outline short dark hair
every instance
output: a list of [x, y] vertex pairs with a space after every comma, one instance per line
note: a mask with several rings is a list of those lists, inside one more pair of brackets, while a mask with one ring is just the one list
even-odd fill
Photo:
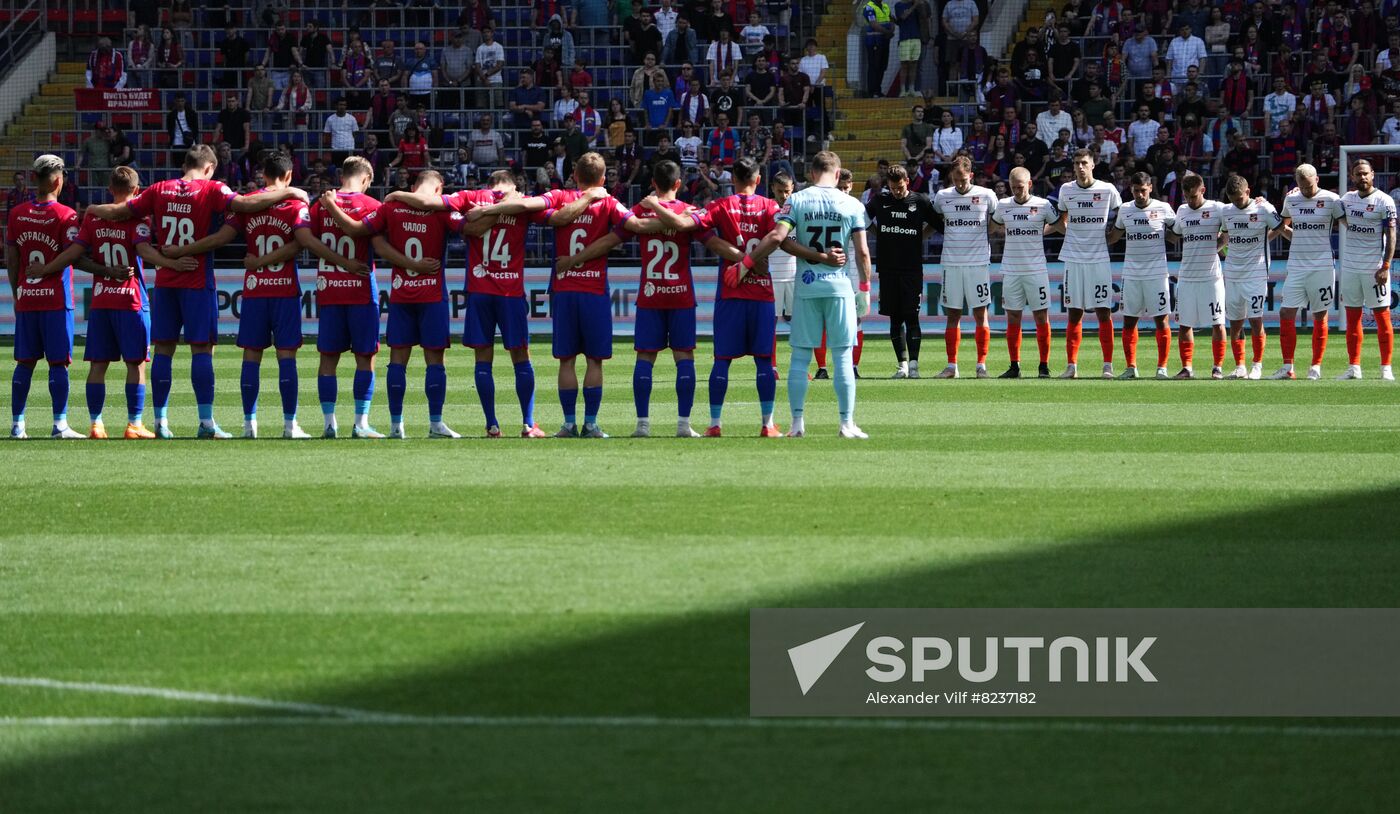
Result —
[[271, 152], [263, 159], [262, 166], [265, 177], [270, 181], [290, 174], [293, 169], [291, 158], [279, 152]]
[[1129, 179], [1130, 185], [1135, 186], [1146, 186], [1151, 187], [1154, 183], [1153, 178], [1150, 174], [1140, 171], [1133, 174]]
[[757, 163], [752, 158], [744, 157], [735, 162], [731, 169], [731, 173], [734, 180], [740, 184], [747, 184], [758, 178], [760, 173], [760, 169]]
[[680, 179], [681, 171], [679, 166], [675, 161], [663, 160], [657, 164], [653, 170], [653, 182], [657, 190], [661, 192], [668, 192], [674, 188]]

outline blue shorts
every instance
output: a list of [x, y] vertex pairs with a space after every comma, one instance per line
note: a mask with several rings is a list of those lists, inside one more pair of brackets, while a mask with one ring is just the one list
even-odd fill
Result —
[[71, 360], [74, 337], [74, 318], [72, 309], [41, 311], [21, 311], [15, 313], [15, 334], [14, 357], [19, 362], [36, 362], [42, 358], [52, 365], [67, 365]]
[[479, 349], [492, 347], [498, 328], [502, 339], [503, 347], [508, 350], [529, 347], [528, 303], [525, 297], [507, 296], [477, 293], [469, 293], [467, 297], [462, 342], [465, 346]]
[[595, 359], [609, 359], [612, 354], [612, 307], [609, 295], [578, 292], [552, 292], [549, 300], [553, 322], [553, 355], [557, 360], [580, 355]]
[[241, 311], [237, 342], [238, 346], [246, 349], [263, 350], [271, 345], [280, 350], [298, 349], [303, 344], [301, 298], [297, 296], [265, 297], [251, 298], [244, 296], [241, 300]]
[[320, 307], [319, 325], [316, 345], [320, 353], [342, 353], [350, 350], [357, 355], [369, 355], [379, 352], [379, 306], [375, 303], [363, 303], [355, 305], [325, 305]]
[[218, 298], [216, 290], [205, 288], [193, 289], [156, 287], [153, 292], [151, 304], [151, 326], [152, 340], [159, 343], [180, 341], [182, 328], [185, 342], [192, 344], [210, 344], [218, 342]]
[[821, 347], [824, 332], [828, 348], [844, 348], [856, 346], [858, 325], [854, 297], [850, 296], [797, 298], [795, 302], [789, 342], [792, 346], [813, 349]]
[[450, 322], [448, 302], [444, 300], [430, 303], [389, 303], [387, 333], [387, 344], [392, 348], [419, 346], [425, 349], [446, 349], [450, 343]]
[[773, 356], [776, 326], [775, 302], [735, 298], [716, 299], [714, 315], [714, 350], [716, 358], [733, 359], [745, 356]]
[[636, 312], [634, 332], [634, 350], [641, 352], [658, 352], [668, 348], [679, 351], [690, 351], [696, 347], [696, 308], [663, 309], [639, 307]]
[[88, 362], [140, 362], [147, 361], [150, 342], [150, 319], [148, 311], [124, 309], [95, 309], [90, 311], [87, 324], [86, 343], [83, 359]]

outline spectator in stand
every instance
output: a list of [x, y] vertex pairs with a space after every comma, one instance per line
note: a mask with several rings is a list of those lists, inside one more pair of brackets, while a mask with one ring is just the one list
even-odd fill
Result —
[[1207, 55], [1205, 45], [1202, 39], [1193, 33], [1190, 22], [1181, 22], [1177, 27], [1178, 35], [1169, 44], [1166, 55], [1167, 72], [1173, 87], [1173, 94], [1179, 93], [1187, 80], [1187, 68], [1191, 66], [1199, 67]]
[[1076, 109], [1071, 113], [1072, 127], [1069, 147], [1076, 148], [1083, 148], [1093, 141], [1095, 130], [1089, 123], [1082, 109]]
[[443, 47], [438, 63], [437, 85], [438, 109], [446, 111], [461, 111], [467, 106], [463, 90], [472, 86], [476, 59], [475, 51], [467, 46], [465, 33], [459, 29], [451, 32], [448, 45]]
[[899, 77], [902, 97], [918, 97], [918, 70], [922, 52], [922, 15], [927, 6], [924, 0], [899, 0], [894, 4], [893, 13], [899, 34], [898, 55], [900, 66]]
[[679, 164], [684, 168], [692, 169], [697, 168], [703, 146], [702, 139], [696, 134], [697, 130], [696, 126], [690, 122], [683, 122], [681, 126], [681, 136], [675, 140], [675, 147], [679, 153]]
[[369, 106], [374, 85], [371, 60], [367, 47], [363, 41], [357, 39], [346, 48], [343, 59], [340, 65], [344, 90], [344, 97], [355, 110], [363, 110]]
[[1368, 144], [1375, 142], [1376, 132], [1375, 121], [1373, 116], [1367, 108], [1365, 99], [1360, 96], [1353, 96], [1346, 115], [1342, 122], [1342, 140], [1348, 144]]
[[428, 106], [432, 101], [432, 93], [437, 77], [436, 63], [429, 54], [426, 41], [415, 42], [413, 54], [405, 65], [405, 86], [411, 107]]
[[266, 67], [258, 64], [254, 69], [252, 78], [249, 80], [245, 107], [253, 118], [257, 130], [266, 130], [268, 126], [268, 116], [274, 104], [274, 89]]
[[677, 102], [664, 72], [659, 72], [652, 77], [653, 86], [644, 96], [643, 103], [646, 119], [646, 142], [648, 146], [659, 143], [659, 134], [670, 130], [677, 115]]
[[494, 28], [488, 27], [482, 31], [483, 42], [477, 47], [476, 58], [477, 70], [482, 82], [490, 89], [490, 107], [497, 109], [503, 106], [504, 74], [506, 55], [503, 45], [496, 41]]
[[925, 152], [933, 149], [933, 136], [938, 128], [932, 124], [925, 121], [926, 109], [921, 105], [914, 105], [911, 113], [912, 119], [910, 123], [905, 125], [901, 132], [901, 144], [906, 164], [912, 164], [921, 159]]
[[787, 60], [786, 70], [780, 78], [778, 90], [778, 103], [780, 111], [780, 121], [791, 127], [802, 127], [811, 101], [812, 89], [809, 78], [800, 70], [799, 59], [792, 57]]
[[479, 115], [477, 129], [472, 131], [469, 136], [472, 162], [480, 169], [503, 167], [506, 163], [503, 138], [500, 132], [494, 129], [494, 117], [488, 113]]
[[[885, 0], [866, 0], [860, 11], [864, 34], [863, 43], [865, 50], [866, 73], [863, 89], [869, 98], [878, 98], [884, 95], [884, 75], [888, 67], [891, 41], [894, 33], [893, 11]], [[951, 0], [955, 2], [970, 2], [970, 0]]]
[[591, 148], [590, 141], [578, 127], [576, 117], [570, 116], [564, 120], [564, 129], [559, 138], [565, 148], [570, 164], [574, 162]]
[[1025, 165], [1035, 179], [1043, 175], [1046, 162], [1049, 155], [1049, 145], [1039, 137], [1037, 124], [1033, 122], [1026, 122], [1020, 141], [1012, 145], [1016, 154], [1024, 156]]
[[1188, 168], [1198, 172], [1205, 172], [1213, 158], [1213, 146], [1202, 130], [1200, 120], [1193, 116], [1181, 117], [1181, 126], [1174, 140], [1175, 145], [1179, 158], [1187, 163]]
[[941, 113], [941, 125], [935, 129], [931, 137], [930, 144], [936, 162], [940, 167], [940, 172], [946, 172], [952, 160], [963, 148], [964, 142], [962, 130], [956, 126], [952, 112], [944, 109]]
[[1343, 84], [1340, 98], [1343, 105], [1350, 107], [1352, 98], [1361, 98], [1364, 107], [1369, 110], [1374, 109], [1374, 97], [1371, 78], [1359, 62], [1354, 62], [1349, 69], [1347, 81]]
[[215, 155], [217, 162], [213, 179], [222, 182], [234, 190], [240, 188], [247, 180], [242, 174], [240, 163], [234, 160], [232, 151], [227, 142], [218, 141], [215, 145]]
[[1388, 144], [1400, 144], [1400, 99], [1392, 99], [1391, 104], [1391, 112], [1381, 125], [1380, 132], [1382, 139], [1381, 143]]
[[517, 161], [525, 176], [534, 183], [536, 190], [545, 189], [549, 180], [547, 168], [552, 151], [552, 140], [544, 129], [543, 124], [538, 118], [531, 122], [530, 130], [520, 138], [521, 149]]
[[198, 113], [190, 106], [184, 93], [177, 93], [174, 97], [171, 108], [166, 115], [166, 131], [170, 154], [170, 168], [178, 168], [183, 166], [185, 155], [199, 140], [201, 130]]
[[943, 75], [956, 78], [960, 73], [962, 53], [967, 43], [967, 33], [980, 33], [981, 19], [978, 4], [972, 0], [950, 0], [944, 5], [941, 17], [942, 32], [945, 36], [945, 46], [943, 56], [945, 71]]
[[599, 146], [599, 140], [605, 133], [601, 115], [591, 104], [590, 92], [586, 90], [577, 91], [578, 105], [572, 116], [577, 121], [580, 130], [588, 141], [589, 148], [593, 149]]
[[701, 128], [709, 124], [711, 115], [711, 104], [702, 82], [697, 79], [692, 79], [689, 83], [688, 88], [682, 92], [677, 102], [679, 112], [678, 117], [681, 122], [692, 122], [696, 124], [697, 128]]
[[629, 20], [630, 26], [625, 32], [629, 40], [633, 64], [641, 64], [646, 56], [661, 54], [664, 43], [664, 36], [655, 23], [653, 13], [648, 9], [643, 8]]
[[656, 53], [646, 53], [643, 58], [640, 66], [633, 73], [630, 80], [629, 97], [631, 107], [636, 108], [642, 105], [644, 94], [653, 87], [655, 78], [658, 73], [665, 76], [665, 71], [658, 64]]
[[324, 87], [328, 84], [327, 72], [330, 66], [336, 63], [335, 56], [335, 48], [329, 36], [321, 30], [315, 19], [307, 20], [305, 28], [300, 37], [299, 44], [303, 59], [302, 74], [309, 85]]
[[740, 32], [741, 46], [747, 59], [764, 52], [764, 40], [772, 36], [772, 32], [763, 25], [758, 10], [749, 11], [747, 24]]
[[291, 79], [291, 83], [282, 93], [277, 106], [278, 110], [291, 114], [290, 117], [284, 116], [282, 120], [282, 126], [304, 131], [309, 127], [309, 113], [314, 105], [314, 93], [306, 83], [302, 71], [293, 71]]
[[1257, 174], [1259, 167], [1259, 155], [1242, 132], [1237, 130], [1229, 134], [1228, 148], [1222, 151], [1215, 169], [1215, 176], [1223, 177], [1229, 172], [1248, 178]]
[[91, 134], [82, 143], [74, 168], [78, 172], [87, 171], [79, 176], [79, 183], [84, 186], [99, 186], [103, 177], [111, 168], [111, 146], [108, 126], [100, 122], [93, 125]]
[[431, 152], [427, 141], [416, 124], [410, 124], [406, 129], [402, 138], [398, 143], [398, 153], [388, 165], [391, 168], [402, 168], [408, 171], [411, 177], [416, 177], [418, 172], [432, 168]]
[[804, 54], [799, 61], [800, 70], [808, 76], [815, 93], [820, 93], [827, 83], [827, 73], [829, 69], [829, 63], [825, 55], [819, 52], [817, 39], [809, 38], [806, 42], [804, 48]]
[[1137, 29], [1132, 37], [1123, 44], [1122, 51], [1127, 78], [1138, 80], [1150, 77], [1154, 68], [1158, 66], [1158, 46], [1155, 40], [1147, 35], [1146, 26]]
[[996, 123], [994, 133], [999, 133], [1004, 136], [1009, 150], [1020, 140], [1024, 124], [1018, 117], [1018, 109], [1014, 107], [1007, 107], [1002, 109], [1002, 116]]
[[121, 129], [108, 126], [108, 137], [111, 145], [110, 149], [111, 163], [113, 167], [130, 166], [134, 161], [134, 154], [130, 143]]
[[379, 79], [376, 93], [371, 97], [368, 112], [366, 117], [367, 129], [388, 139], [388, 143], [396, 143], [396, 139], [390, 138], [391, 120], [399, 105], [400, 98], [392, 89], [388, 80]]
[[736, 159], [739, 141], [738, 135], [730, 125], [729, 115], [725, 113], [716, 113], [716, 127], [711, 130], [706, 139], [706, 147], [708, 151], [708, 159], [710, 163], [722, 167], [728, 167]]
[[560, 126], [567, 120], [571, 120], [578, 107], [575, 91], [568, 85], [561, 85], [558, 89], [556, 94], [557, 98], [553, 107], [553, 123]]
[[1017, 79], [1017, 85], [1019, 93], [1025, 100], [1038, 102], [1048, 98], [1049, 85], [1043, 60], [1039, 51], [1031, 51], [1026, 54], [1023, 67], [1020, 75]]
[[750, 114], [748, 125], [745, 129], [738, 156], [752, 158], [761, 169], [765, 164], [769, 149], [769, 142], [771, 138], [771, 131], [764, 126], [756, 114]]
[[1047, 69], [1050, 82], [1054, 84], [1065, 94], [1069, 94], [1072, 81], [1078, 77], [1082, 60], [1082, 53], [1078, 44], [1071, 38], [1069, 25], [1061, 23], [1056, 30], [1056, 38], [1049, 48]]
[[555, 48], [546, 48], [542, 57], [535, 62], [532, 67], [535, 73], [536, 82], [541, 88], [558, 87], [564, 84], [563, 64], [560, 60], [559, 49]]
[[673, 65], [679, 63], [695, 63], [701, 61], [701, 57], [696, 30], [690, 25], [688, 18], [679, 16], [676, 21], [675, 28], [665, 36], [662, 58], [665, 64]]
[[1400, 66], [1400, 31], [1391, 30], [1387, 35], [1387, 48], [1379, 51], [1375, 59], [1374, 72], [1378, 76], [1394, 67]]
[[271, 76], [274, 89], [280, 92], [288, 87], [292, 70], [301, 67], [302, 57], [298, 44], [299, 40], [295, 34], [289, 32], [284, 22], [279, 19], [273, 30], [268, 36], [268, 44], [261, 64], [268, 67]]
[[721, 74], [719, 87], [711, 91], [710, 98], [713, 108], [713, 114], [725, 113], [733, 120], [740, 116], [742, 108], [742, 91], [734, 86], [734, 77], [732, 73]]
[[170, 28], [163, 28], [161, 36], [161, 42], [157, 45], [155, 60], [157, 86], [163, 88], [177, 88], [182, 87], [182, 69], [184, 65], [184, 51]]
[[588, 69], [588, 57], [584, 54], [579, 54], [576, 58], [575, 64], [570, 71], [568, 77], [568, 84], [576, 89], [581, 89], [590, 88], [593, 83], [593, 78]]
[[1032, 28], [1027, 31], [1026, 36], [1015, 44], [1011, 53], [1011, 68], [1013, 75], [1019, 75], [1024, 66], [1027, 55], [1032, 52], [1039, 52], [1043, 55], [1046, 46], [1040, 41], [1040, 29]]
[[1276, 176], [1290, 176], [1295, 171], [1301, 154], [1300, 143], [1294, 131], [1292, 120], [1285, 119], [1280, 121], [1278, 135], [1267, 140], [1270, 162], [1270, 172]]
[[1219, 115], [1208, 122], [1205, 128], [1205, 132], [1217, 155], [1227, 151], [1232, 142], [1230, 136], [1234, 133], [1239, 132], [1246, 138], [1250, 138], [1252, 134], [1249, 118], [1235, 117], [1228, 108], [1221, 107], [1219, 111]]
[[398, 55], [394, 40], [385, 38], [381, 44], [380, 50], [374, 55], [373, 68], [377, 82], [382, 83], [387, 82], [391, 88], [397, 89], [402, 87], [405, 78], [402, 61]]
[[364, 137], [364, 148], [356, 152], [358, 156], [365, 159], [371, 166], [373, 170], [372, 179], [379, 179], [384, 177], [384, 172], [388, 159], [384, 150], [380, 149], [378, 135], [373, 132], [367, 132]]
[[697, 34], [703, 39], [713, 42], [720, 38], [721, 32], [728, 31], [732, 37], [735, 28], [734, 19], [723, 7], [723, 0], [711, 0], [708, 12], [691, 21], [697, 29]]
[[170, 4], [167, 10], [167, 18], [170, 26], [177, 34], [182, 46], [188, 48], [191, 42], [190, 29], [193, 24], [193, 11], [189, 0], [169, 0]]
[[1180, 98], [1174, 100], [1173, 109], [1174, 116], [1178, 119], [1183, 119], [1191, 115], [1199, 120], [1204, 120], [1208, 113], [1206, 101], [1199, 93], [1199, 87], [1197, 83], [1188, 81]]
[[624, 134], [622, 143], [615, 150], [614, 155], [620, 187], [625, 199], [630, 198], [632, 186], [637, 183], [643, 166], [641, 149], [637, 142], [635, 132], [630, 130]]
[[347, 99], [341, 98], [336, 103], [335, 112], [327, 117], [323, 129], [323, 133], [332, 151], [332, 163], [337, 167], [354, 152], [356, 145], [356, 136], [360, 130], [358, 120], [349, 113]]
[[[149, 28], [143, 24], [139, 26], [128, 46], [127, 54], [128, 78], [128, 87], [148, 88], [152, 86], [152, 76], [151, 71], [154, 65], [156, 47], [151, 37]], [[220, 78], [221, 82], [229, 75], [221, 73]], [[225, 54], [225, 68], [228, 61]], [[222, 84], [221, 87], [230, 87]]]
[[1312, 78], [1309, 93], [1303, 99], [1300, 106], [1302, 130], [1301, 136], [1305, 141], [1314, 138], [1321, 133], [1326, 125], [1334, 122], [1337, 104], [1334, 96], [1326, 90], [1324, 80], [1320, 78]]
[[534, 71], [528, 67], [520, 71], [518, 85], [512, 90], [509, 105], [511, 113], [511, 127], [522, 130], [527, 129], [530, 122], [545, 115], [547, 108], [547, 100], [544, 90], [536, 84]]
[[981, 165], [990, 141], [990, 134], [984, 118], [979, 115], [974, 117], [970, 131], [966, 134], [963, 149], [973, 160], [975, 165]]
[[218, 114], [213, 139], [214, 143], [227, 142], [232, 150], [242, 152], [251, 140], [252, 132], [252, 118], [250, 113], [242, 107], [239, 97], [236, 93], [227, 93], [224, 98], [224, 107]]
[[771, 180], [780, 172], [784, 172], [791, 176], [795, 171], [792, 164], [791, 142], [788, 137], [786, 127], [779, 121], [772, 127], [770, 137], [766, 177]]
[[625, 133], [635, 129], [634, 124], [621, 99], [614, 97], [609, 102], [609, 106], [604, 118], [607, 145], [614, 148], [623, 145]]
[[714, 77], [721, 77], [727, 73], [735, 73], [742, 61], [742, 54], [738, 45], [732, 41], [730, 30], [726, 28], [720, 30], [718, 38], [711, 42], [708, 48], [706, 58], [709, 68], [709, 76], [713, 82]]
[[1047, 148], [1055, 141], [1060, 130], [1066, 129], [1073, 133], [1073, 121], [1071, 115], [1062, 109], [1062, 101], [1058, 90], [1052, 90], [1047, 109], [1037, 114], [1036, 125], [1040, 138]]
[[1137, 119], [1129, 125], [1127, 133], [1129, 151], [1136, 158], [1145, 158], [1149, 149], [1157, 140], [1159, 131], [1162, 127], [1161, 123], [1152, 117], [1150, 106], [1141, 103], [1138, 107]]
[[1221, 81], [1220, 96], [1220, 105], [1236, 116], [1243, 116], [1253, 109], [1253, 85], [1246, 73], [1243, 61], [1232, 57], [1228, 64], [1227, 73]]
[[90, 53], [85, 74], [87, 88], [118, 89], [125, 88], [128, 80], [125, 57], [121, 51], [114, 49], [110, 38], [104, 36], [98, 39], [96, 48]]
[[[760, 54], [753, 57], [753, 65], [745, 80], [745, 108], [753, 114], [752, 108], [769, 108], [777, 105], [777, 81], [768, 68], [767, 60]], [[768, 110], [762, 110], [761, 115], [766, 119], [768, 115]]]
[[549, 18], [548, 25], [540, 34], [539, 45], [542, 51], [556, 49], [561, 66], [569, 66], [574, 63], [576, 56], [575, 40], [573, 34], [566, 29], [563, 16], [557, 13]]
[[1007, 107], [1015, 107], [1018, 102], [1017, 90], [1012, 81], [1012, 75], [1009, 67], [1002, 65], [997, 68], [995, 85], [985, 93], [985, 108], [988, 118], [994, 118], [999, 117], [1002, 110]]

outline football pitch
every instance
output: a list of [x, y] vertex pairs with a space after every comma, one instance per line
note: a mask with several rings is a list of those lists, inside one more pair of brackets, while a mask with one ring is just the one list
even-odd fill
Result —
[[[1400, 595], [1400, 388], [1377, 380], [1374, 338], [1368, 334], [1364, 382], [1334, 382], [1345, 355], [1334, 335], [1322, 382], [888, 381], [894, 358], [885, 339], [868, 341], [856, 419], [871, 440], [839, 441], [830, 383], [811, 383], [807, 439], [761, 439], [751, 360], [733, 364], [724, 439], [674, 439], [674, 364], [664, 355], [656, 366], [651, 439], [633, 439], [630, 344], [609, 361], [601, 424], [613, 440], [427, 440], [420, 356], [409, 367], [408, 441], [34, 442], [0, 444], [0, 811], [850, 811], [897, 805], [912, 811], [1393, 811], [1400, 780], [1400, 725], [1386, 720], [1296, 719], [748, 719], [748, 609], [755, 607], [1393, 607]], [[483, 433], [468, 352], [450, 350], [447, 423], [470, 437]], [[216, 353], [219, 423], [239, 430], [238, 352], [226, 345]], [[547, 343], [536, 343], [539, 424], [549, 432], [561, 421]], [[195, 430], [186, 352], [177, 355], [171, 419], [178, 435]], [[497, 412], [509, 437], [519, 421], [508, 359], [497, 353]], [[311, 346], [300, 360], [303, 427], [320, 429]], [[275, 361], [264, 362], [261, 424], [270, 437], [280, 428]], [[30, 432], [47, 429], [42, 365], [29, 401]], [[695, 425], [704, 429], [710, 350], [701, 346]], [[115, 370], [108, 389], [108, 429], [121, 430], [122, 390]], [[73, 366], [72, 424], [85, 431], [81, 362]], [[942, 368], [941, 336], [925, 339], [924, 376]], [[387, 431], [382, 354], [372, 423]], [[350, 427], [349, 363], [342, 364], [340, 427]], [[1198, 342], [1197, 376], [1209, 372], [1209, 338]], [[1005, 344], [995, 338], [990, 369], [1005, 369]], [[1098, 353], [1090, 336], [1081, 361], [1092, 374]], [[787, 427], [786, 388], [779, 382], [778, 424]], [[1155, 348], [1149, 334], [1139, 349], [1148, 374]], [[1266, 375], [1279, 357], [1271, 336]], [[1058, 335], [1051, 368], [1064, 365]]]

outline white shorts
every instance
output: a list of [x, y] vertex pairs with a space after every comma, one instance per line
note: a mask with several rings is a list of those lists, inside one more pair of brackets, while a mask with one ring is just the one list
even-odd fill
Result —
[[1033, 311], [1047, 310], [1049, 306], [1049, 283], [1048, 272], [1040, 272], [1025, 274], [1006, 274], [1003, 279], [1002, 296], [1002, 306], [1005, 311], [1022, 311], [1028, 308]]
[[1169, 281], [1165, 276], [1153, 279], [1140, 279], [1124, 278], [1122, 285], [1122, 314], [1127, 317], [1152, 318], [1166, 315], [1171, 312], [1171, 305]]
[[1325, 313], [1331, 308], [1334, 296], [1335, 270], [1329, 267], [1321, 270], [1309, 271], [1289, 269], [1283, 285], [1282, 308], [1305, 309], [1314, 312]]
[[991, 291], [989, 265], [968, 266], [956, 265], [943, 265], [943, 282], [940, 302], [944, 309], [954, 309], [965, 311], [980, 307], [988, 307], [991, 302]]
[[1239, 321], [1249, 319], [1259, 319], [1264, 316], [1267, 300], [1267, 280], [1260, 277], [1239, 280], [1225, 279], [1226, 298], [1225, 302], [1226, 318], [1231, 321]]
[[1064, 295], [1064, 303], [1066, 307], [1085, 311], [1112, 307], [1112, 272], [1107, 261], [1091, 263], [1065, 262]]
[[795, 279], [782, 281], [773, 280], [775, 305], [779, 317], [790, 318], [792, 313], [795, 285]]
[[1225, 293], [1223, 280], [1183, 280], [1177, 282], [1177, 321], [1183, 328], [1202, 329], [1224, 324], [1224, 303]]
[[1385, 284], [1376, 284], [1373, 273], [1342, 272], [1339, 276], [1340, 288], [1340, 301], [1344, 307], [1360, 307], [1373, 310], [1391, 307], [1391, 298], [1389, 281]]

